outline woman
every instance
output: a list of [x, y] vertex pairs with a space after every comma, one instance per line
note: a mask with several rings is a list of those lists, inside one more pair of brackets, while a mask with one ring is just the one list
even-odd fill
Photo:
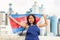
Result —
[[27, 18], [27, 23], [21, 23], [17, 21], [13, 18], [10, 16], [8, 17], [10, 18], [19, 25], [29, 30], [27, 30], [27, 31], [25, 40], [39, 40], [38, 36], [40, 33], [40, 29], [38, 28], [45, 26], [47, 26], [47, 22], [46, 17], [47, 16], [43, 15], [45, 22], [46, 23], [42, 24], [37, 23], [36, 25], [36, 17], [32, 14], [30, 14]]

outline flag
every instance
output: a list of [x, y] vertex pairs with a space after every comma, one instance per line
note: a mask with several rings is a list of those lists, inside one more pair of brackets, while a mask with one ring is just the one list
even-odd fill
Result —
[[[27, 23], [27, 16], [30, 14], [10, 14], [13, 18], [19, 22]], [[18, 33], [16, 32], [24, 31], [26, 29], [16, 23], [11, 19], [10, 18], [10, 22], [13, 33]], [[38, 14], [34, 14], [34, 15], [36, 18], [36, 23], [39, 21], [42, 15]]]

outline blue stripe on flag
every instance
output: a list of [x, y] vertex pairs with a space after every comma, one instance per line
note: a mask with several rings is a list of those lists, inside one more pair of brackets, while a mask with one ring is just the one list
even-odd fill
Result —
[[[12, 17], [15, 18], [25, 17], [31, 14], [11, 14]], [[34, 14], [35, 16], [41, 18], [42, 14]]]
[[19, 28], [15, 28], [11, 29], [13, 30], [13, 33], [18, 33], [16, 32], [24, 31], [26, 29], [22, 27]]

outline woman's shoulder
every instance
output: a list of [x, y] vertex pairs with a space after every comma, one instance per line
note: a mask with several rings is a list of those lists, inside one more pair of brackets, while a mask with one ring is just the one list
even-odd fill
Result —
[[29, 25], [27, 23], [25, 28], [28, 29]]
[[39, 25], [39, 23], [35, 25], [38, 26], [36, 27], [40, 28]]

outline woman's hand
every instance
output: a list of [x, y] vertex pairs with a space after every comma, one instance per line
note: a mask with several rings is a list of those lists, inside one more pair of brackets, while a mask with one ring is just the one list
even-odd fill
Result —
[[46, 18], [46, 15], [44, 14], [41, 15], [45, 18]]
[[8, 14], [5, 15], [9, 18], [11, 18], [13, 17]]

